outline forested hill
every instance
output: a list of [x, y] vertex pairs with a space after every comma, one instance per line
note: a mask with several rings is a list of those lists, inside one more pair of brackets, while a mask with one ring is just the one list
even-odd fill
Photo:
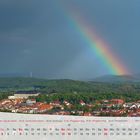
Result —
[[125, 83], [127, 82], [121, 83], [112, 83], [94, 82], [75, 81], [73, 80], [49, 80], [33, 78], [27, 78], [23, 77], [25, 78], [0, 78], [0, 90], [5, 89], [20, 90], [24, 89], [25, 90], [32, 89], [36, 89], [42, 92], [43, 93], [122, 93], [140, 93], [140, 83]]
[[10, 78], [6, 77], [0, 77], [0, 88], [17, 88], [21, 87], [19, 88], [26, 87], [31, 87], [37, 84], [37, 85], [43, 83], [45, 80], [46, 82], [46, 80], [34, 78], [19, 77], [8, 77]]
[[96, 78], [91, 80], [92, 81], [100, 82], [104, 82], [107, 83], [105, 82], [112, 83], [133, 83], [140, 82], [140, 74], [137, 74], [133, 75], [106, 75], [99, 77]]

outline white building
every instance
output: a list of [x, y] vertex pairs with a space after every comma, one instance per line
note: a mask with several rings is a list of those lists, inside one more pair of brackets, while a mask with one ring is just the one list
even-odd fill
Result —
[[15, 93], [14, 96], [9, 96], [8, 99], [26, 99], [31, 96], [37, 96], [41, 93], [39, 93], [35, 91], [19, 91]]

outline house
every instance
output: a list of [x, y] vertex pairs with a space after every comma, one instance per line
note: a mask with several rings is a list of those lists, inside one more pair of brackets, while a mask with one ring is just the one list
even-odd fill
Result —
[[101, 113], [101, 111], [93, 111], [94, 116], [99, 116]]
[[136, 113], [132, 112], [128, 114], [128, 117], [140, 117], [140, 114], [138, 113]]
[[19, 98], [24, 99], [26, 99], [31, 96], [39, 96], [37, 95], [41, 94], [36, 91], [19, 91], [14, 94], [15, 99]]
[[125, 114], [125, 110], [111, 110], [110, 114], [112, 115], [110, 116], [121, 116], [124, 112]]
[[126, 103], [124, 104], [123, 105], [124, 108], [129, 108], [135, 103]]
[[134, 104], [129, 108], [132, 109], [136, 109], [138, 107], [136, 106], [138, 105]]
[[105, 104], [109, 103], [109, 100], [102, 100], [102, 103]]
[[102, 107], [102, 109], [106, 109], [110, 108], [114, 106], [114, 104], [104, 104]]
[[48, 104], [43, 104], [39, 106], [38, 111], [40, 113], [42, 113], [52, 109], [54, 107], [52, 105]]
[[53, 115], [70, 115], [70, 112], [66, 111], [61, 111], [53, 113]]
[[113, 99], [109, 101], [113, 104], [117, 104], [121, 105], [124, 104], [124, 100], [122, 99]]
[[32, 105], [36, 103], [36, 100], [34, 99], [30, 99], [26, 100], [26, 102], [27, 105]]
[[70, 106], [70, 103], [69, 102], [65, 100], [63, 103], [67, 106]]
[[16, 105], [20, 104], [26, 101], [23, 99], [15, 99], [13, 100], [12, 100], [15, 106]]
[[8, 99], [15, 99], [15, 96], [8, 96]]
[[89, 112], [86, 112], [82, 115], [85, 116], [91, 116], [93, 115]]
[[77, 114], [81, 116], [82, 116], [84, 112], [82, 111], [77, 111]]
[[86, 105], [84, 101], [82, 100], [80, 100], [80, 105], [84, 106], [85, 105]]
[[55, 106], [60, 106], [61, 102], [58, 100], [54, 101], [49, 104]]

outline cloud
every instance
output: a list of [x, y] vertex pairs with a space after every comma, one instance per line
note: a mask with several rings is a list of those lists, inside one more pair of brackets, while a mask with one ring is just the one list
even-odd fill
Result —
[[24, 48], [23, 53], [27, 55], [31, 54], [30, 50], [29, 49], [25, 49]]
[[[36, 74], [45, 77], [45, 76], [50, 78], [59, 77], [75, 77], [79, 78], [92, 76], [100, 74], [108, 73], [101, 65], [97, 66], [98, 63], [96, 62], [94, 57], [89, 56], [87, 45], [83, 38], [76, 28], [75, 29], [73, 25], [69, 18], [69, 14], [67, 14], [67, 11], [63, 11], [65, 8], [63, 4], [56, 0], [40, 0], [42, 1], [34, 0], [0, 0], [0, 68], [1, 66], [0, 73], [10, 70], [16, 72], [27, 72], [32, 71]], [[99, 33], [112, 47], [121, 58], [127, 62], [130, 67], [134, 67], [135, 71], [138, 71], [140, 67], [139, 64], [139, 48], [140, 44], [139, 39], [140, 30], [139, 26], [140, 22], [140, 6], [140, 1], [124, 0], [125, 1], [119, 0], [115, 1], [109, 0], [105, 1], [99, 0], [71, 0], [66, 2], [69, 4], [70, 2], [71, 7], [75, 6], [81, 15], [83, 19], [88, 21], [91, 26], [94, 26]]]

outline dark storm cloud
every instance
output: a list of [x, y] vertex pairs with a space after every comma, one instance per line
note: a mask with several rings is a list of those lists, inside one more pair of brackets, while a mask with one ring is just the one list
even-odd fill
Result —
[[[1, 1], [0, 6], [0, 11], [1, 15], [0, 16], [1, 20], [0, 25], [0, 43], [1, 55], [6, 63], [1, 60], [1, 65], [5, 71], [17, 70], [18, 71], [34, 71], [37, 73], [45, 73], [46, 70], [48, 74], [49, 73], [55, 71], [61, 68], [65, 63], [71, 59], [72, 55], [76, 50], [74, 49], [68, 49], [72, 46], [66, 44], [67, 39], [63, 42], [63, 38], [66, 35], [59, 35], [63, 32], [65, 34], [64, 28], [65, 20], [61, 14], [62, 13], [58, 13], [57, 6], [55, 2], [45, 1], [40, 2], [36, 1], [11, 1], [13, 2], [7, 1]], [[70, 55], [64, 54], [69, 50]]]
[[[103, 68], [94, 54], [89, 51], [91, 51], [86, 43], [76, 29], [74, 29], [67, 17], [69, 14], [65, 10], [68, 6], [72, 7], [76, 7], [80, 14], [84, 16], [85, 20], [88, 20], [89, 23], [95, 27], [104, 39], [111, 44], [113, 50], [119, 54], [119, 55], [124, 61], [128, 67], [132, 67], [136, 73], [139, 66], [138, 67], [139, 50], [138, 46], [140, 45], [139, 41], [140, 27], [139, 29], [140, 21], [140, 14], [139, 16], [140, 8], [140, 1], [136, 0], [135, 1], [127, 0], [122, 1], [120, 0], [115, 1], [109, 0], [104, 1], [102, 0], [71, 0], [61, 1], [53, 0], [23, 0], [25, 1], [17, 0], [1, 0], [0, 5], [0, 73], [23, 73], [29, 73], [31, 70], [36, 76], [40, 76], [52, 78], [79, 78], [94, 77], [94, 76], [107, 73], [107, 71], [101, 71]], [[96, 69], [98, 63], [99, 70]], [[134, 55], [133, 58], [130, 56]]]

